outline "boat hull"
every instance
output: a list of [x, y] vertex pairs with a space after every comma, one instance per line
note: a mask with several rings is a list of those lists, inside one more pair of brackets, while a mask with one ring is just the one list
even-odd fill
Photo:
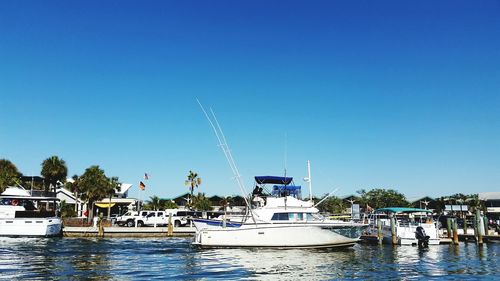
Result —
[[0, 236], [19, 236], [26, 237], [24, 236], [35, 237], [48, 237], [57, 236], [61, 235], [62, 223], [61, 219], [56, 217], [51, 218], [24, 218], [4, 219], [0, 219]]
[[235, 248], [246, 247], [269, 248], [320, 248], [343, 247], [351, 246], [358, 242], [362, 231], [362, 227], [356, 226], [341, 226], [305, 224], [292, 225], [258, 224], [256, 225], [243, 225], [239, 227], [215, 228], [205, 228], [197, 231], [193, 244], [203, 248]]
[[[400, 245], [417, 245], [419, 240], [415, 237], [415, 233], [418, 226], [423, 227], [427, 235], [430, 237], [428, 243], [430, 245], [440, 245], [440, 240], [438, 234], [437, 228], [436, 228], [435, 224], [418, 224], [420, 225], [402, 226], [396, 226], [397, 244]], [[383, 236], [383, 242], [388, 244], [392, 244], [392, 237], [391, 230], [389, 226], [385, 226], [382, 230]]]

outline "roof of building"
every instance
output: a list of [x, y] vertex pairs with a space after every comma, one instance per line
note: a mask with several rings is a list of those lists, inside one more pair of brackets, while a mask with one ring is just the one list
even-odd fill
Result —
[[500, 192], [485, 192], [481, 193], [478, 193], [478, 196], [480, 200], [500, 200]]

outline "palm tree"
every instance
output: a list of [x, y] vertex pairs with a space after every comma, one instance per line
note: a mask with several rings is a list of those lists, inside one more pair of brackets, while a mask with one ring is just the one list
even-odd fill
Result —
[[88, 220], [91, 221], [94, 215], [93, 212], [95, 202], [102, 199], [107, 197], [110, 193], [109, 189], [110, 183], [109, 179], [106, 177], [104, 171], [95, 165], [86, 169], [84, 173], [80, 178], [80, 183], [79, 185], [82, 199], [88, 204], [89, 212]]
[[111, 179], [109, 179], [109, 184], [106, 191], [107, 192], [109, 196], [108, 209], [108, 220], [110, 219], [111, 203], [112, 196], [118, 191], [119, 191], [121, 184], [118, 180], [118, 177], [111, 177]]
[[10, 161], [6, 159], [0, 159], [0, 193], [4, 191], [7, 186], [16, 184], [16, 180], [20, 177], [23, 175], [18, 171], [18, 170], [16, 166]]
[[156, 211], [160, 208], [161, 203], [162, 203], [160, 198], [157, 196], [151, 196], [149, 201], [147, 202], [150, 208]]
[[[56, 191], [57, 181], [64, 183], [66, 181], [67, 173], [67, 167], [65, 161], [56, 156], [52, 156], [42, 161], [42, 168], [41, 175], [48, 181], [49, 185], [52, 185], [54, 189], [54, 194]], [[48, 187], [46, 187], [45, 192], [48, 192]]]
[[232, 198], [229, 196], [222, 198], [219, 203], [220, 207], [220, 210], [223, 210], [225, 214], [228, 208], [232, 202]]
[[189, 209], [190, 208], [192, 208], [193, 204], [193, 195], [194, 189], [201, 185], [201, 178], [198, 177], [198, 174], [192, 171], [189, 171], [189, 173], [185, 182], [185, 185], [189, 187], [190, 191], [190, 196], [188, 204]]
[[66, 186], [66, 188], [74, 194], [75, 194], [75, 211], [78, 215], [79, 194], [80, 190], [79, 184], [80, 186], [80, 180], [79, 176], [75, 174], [72, 178], [72, 181], [68, 181], [65, 186]]
[[195, 210], [204, 211], [210, 211], [213, 209], [212, 205], [210, 201], [205, 195], [204, 193], [198, 193], [198, 195], [194, 197], [193, 196], [193, 200], [192, 205]]

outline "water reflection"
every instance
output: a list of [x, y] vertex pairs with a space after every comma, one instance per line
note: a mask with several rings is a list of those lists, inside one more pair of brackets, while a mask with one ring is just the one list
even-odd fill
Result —
[[120, 239], [18, 238], [0, 238], [0, 279], [35, 280], [66, 280], [70, 279], [107, 280], [196, 280], [204, 279], [237, 280], [299, 280], [366, 279], [489, 279], [499, 275], [498, 267], [500, 248], [500, 244], [490, 244], [479, 247], [474, 244], [444, 245], [422, 249], [410, 246], [366, 245], [359, 244], [351, 248], [326, 250], [228, 249], [199, 250], [190, 246], [190, 239], [178, 238], [138, 239]]

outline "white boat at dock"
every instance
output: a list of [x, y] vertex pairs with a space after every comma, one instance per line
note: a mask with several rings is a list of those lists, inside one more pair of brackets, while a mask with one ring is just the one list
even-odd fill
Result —
[[[370, 216], [369, 223], [370, 223], [369, 234], [374, 235], [378, 235], [378, 228], [380, 227], [383, 242], [389, 244], [394, 244], [394, 242], [400, 245], [418, 245], [422, 246], [433, 245], [439, 245], [440, 241], [437, 223], [432, 219], [432, 211], [424, 209], [399, 207], [389, 207], [375, 210], [373, 214]], [[393, 226], [391, 226], [391, 219], [392, 221]], [[393, 242], [393, 235], [395, 239]]]
[[53, 202], [59, 199], [52, 197], [37, 197], [33, 196], [27, 191], [20, 187], [8, 187], [0, 196], [0, 236], [40, 236], [42, 237], [57, 236], [61, 234], [62, 220], [52, 211], [46, 211], [36, 209], [47, 202]]
[[[363, 231], [368, 226], [359, 223], [330, 220], [320, 215], [312, 200], [308, 201], [300, 200], [300, 186], [291, 185], [293, 179], [289, 177], [261, 176], [255, 178], [257, 186], [253, 193], [251, 207], [245, 217], [240, 221], [236, 221], [226, 218], [215, 220], [195, 219], [194, 224], [197, 230], [193, 244], [204, 248], [223, 247], [264, 247], [287, 248], [321, 248], [345, 246], [351, 246], [358, 242]], [[264, 184], [274, 184], [271, 193], [262, 192]]]

